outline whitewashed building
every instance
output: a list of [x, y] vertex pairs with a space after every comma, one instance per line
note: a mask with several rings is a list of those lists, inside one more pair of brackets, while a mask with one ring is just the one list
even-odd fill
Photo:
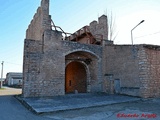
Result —
[[17, 85], [22, 85], [22, 73], [12, 72], [10, 72], [6, 74], [6, 82], [8, 86]]

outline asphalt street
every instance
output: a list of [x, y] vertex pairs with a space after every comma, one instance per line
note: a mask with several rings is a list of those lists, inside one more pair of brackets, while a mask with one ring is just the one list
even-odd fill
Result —
[[14, 95], [19, 94], [21, 94], [21, 89], [6, 88], [4, 89], [0, 89], [0, 120], [160, 120], [160, 98], [141, 99], [140, 101], [128, 102], [109, 105], [96, 107], [73, 110], [62, 111], [50, 113], [46, 113], [37, 115], [33, 113], [22, 105], [14, 96]]
[[[0, 120], [50, 120], [52, 119], [48, 118], [38, 115], [40, 116], [34, 114], [24, 107], [14, 96], [15, 94], [19, 94], [21, 93], [21, 89], [6, 88], [4, 89], [0, 89]], [[52, 120], [54, 120], [53, 118]]]

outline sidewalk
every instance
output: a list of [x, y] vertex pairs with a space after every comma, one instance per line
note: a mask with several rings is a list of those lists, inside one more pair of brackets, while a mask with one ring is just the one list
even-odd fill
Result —
[[55, 112], [60, 111], [72, 110], [84, 108], [100, 106], [115, 104], [127, 102], [131, 102], [140, 100], [140, 98], [127, 96], [120, 95], [116, 95], [100, 94], [96, 94], [86, 93], [84, 94], [68, 94], [64, 96], [49, 97], [41, 98], [24, 98], [18, 97], [19, 100], [26, 105], [33, 111], [38, 114], [45, 113]]

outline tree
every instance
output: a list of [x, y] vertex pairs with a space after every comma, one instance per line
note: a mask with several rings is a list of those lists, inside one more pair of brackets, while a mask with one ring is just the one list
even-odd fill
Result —
[[107, 16], [107, 20], [108, 30], [108, 40], [110, 40], [114, 41], [116, 38], [118, 34], [116, 27], [115, 17], [113, 16], [112, 11], [109, 13], [106, 11], [105, 15]]

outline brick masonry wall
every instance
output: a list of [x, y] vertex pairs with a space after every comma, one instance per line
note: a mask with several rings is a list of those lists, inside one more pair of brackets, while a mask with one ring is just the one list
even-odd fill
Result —
[[78, 52], [79, 52], [83, 55], [88, 55], [87, 57], [92, 59], [92, 63], [87, 66], [89, 69], [90, 75], [89, 73], [90, 79], [90, 91], [93, 92], [98, 92], [102, 91], [102, 64], [101, 66], [102, 60], [102, 47], [97, 45], [91, 45], [83, 44], [75, 42], [67, 41], [62, 41], [62, 33], [57, 31], [47, 30], [44, 32], [44, 36], [42, 41], [32, 40], [25, 39], [24, 54], [24, 66], [23, 71], [24, 75], [23, 92], [23, 96], [25, 97], [46, 96], [51, 96], [64, 95], [65, 93], [65, 70], [66, 64], [65, 57], [71, 53]]
[[141, 90], [141, 96], [146, 98], [149, 97], [160, 97], [160, 69], [159, 70], [160, 66], [160, 51], [153, 48], [151, 49], [144, 47], [143, 48], [143, 54], [141, 55], [143, 59], [143, 62], [141, 62], [140, 71], [141, 69], [140, 74], [142, 84], [140, 85], [142, 85]]
[[148, 92], [149, 88], [148, 84], [149, 85], [150, 78], [149, 80], [150, 77], [149, 68], [150, 65], [147, 59], [147, 55], [145, 50], [143, 46], [142, 45], [138, 54], [139, 58], [139, 72], [140, 86], [140, 96], [145, 98], [149, 97], [149, 93]]
[[[70, 38], [73, 38], [71, 39], [76, 38], [74, 37], [78, 35], [79, 37], [80, 33], [83, 37], [79, 38], [78, 37], [78, 42], [88, 44], [93, 44], [95, 42], [100, 42], [100, 44], [102, 40], [102, 44], [100, 45], [103, 45], [107, 43], [109, 44], [113, 44], [113, 42], [109, 41], [108, 40], [108, 25], [107, 16], [105, 15], [103, 15], [99, 17], [97, 22], [96, 20], [95, 22], [95, 20], [91, 22], [87, 28], [86, 30], [85, 27], [80, 29], [71, 35]], [[83, 36], [84, 34], [82, 35], [82, 33], [84, 33], [85, 30], [91, 33], [92, 35], [92, 36], [91, 38], [90, 34], [86, 35], [85, 37]], [[93, 36], [96, 40], [96, 41], [92, 39], [91, 39]], [[89, 30], [88, 28], [89, 26]], [[90, 39], [89, 37], [90, 36]]]
[[107, 21], [108, 23], [107, 18], [107, 16], [103, 15], [97, 19], [99, 20], [97, 21], [92, 21], [89, 26], [90, 28], [91, 33], [95, 36], [96, 34], [100, 34], [103, 35], [103, 39], [108, 40], [108, 26]]
[[[90, 64], [86, 64], [84, 61], [80, 61], [86, 66], [87, 70], [87, 91], [94, 92], [98, 92], [102, 91], [103, 78], [102, 77], [102, 46], [82, 44], [77, 42], [65, 41], [62, 40], [62, 33], [58, 31], [51, 30], [51, 17], [49, 14], [49, 0], [42, 0], [41, 5], [38, 9], [31, 22], [26, 32], [26, 37], [24, 45], [24, 49], [23, 72], [23, 96], [26, 97], [44, 96], [48, 96], [65, 95], [65, 69], [67, 61], [65, 59], [68, 54], [79, 52], [82, 56], [86, 56], [87, 59], [91, 59], [92, 62]], [[105, 17], [99, 18], [99, 22], [95, 31], [99, 30], [104, 32], [105, 29], [101, 26], [104, 23]]]
[[49, 0], [42, 0], [41, 5], [37, 10], [37, 11], [34, 16], [28, 27], [28, 29], [26, 31], [26, 39], [41, 40], [42, 40], [43, 32], [48, 29], [51, 29], [51, 16], [49, 14]]
[[114, 85], [113, 81], [116, 79], [120, 79], [120, 86], [121, 90], [120, 93], [122, 94], [126, 94], [135, 96], [139, 96], [144, 98], [153, 97], [160, 97], [160, 68], [159, 70], [160, 64], [160, 51], [152, 46], [152, 48], [145, 47], [145, 45], [138, 45], [134, 46], [134, 48], [130, 45], [113, 45], [109, 46], [106, 46], [104, 53], [105, 55], [105, 72], [107, 76], [104, 79], [104, 91], [108, 93], [113, 93]]
[[133, 47], [129, 45], [107, 45], [104, 52], [105, 56], [104, 55], [105, 65], [105, 73], [104, 82], [105, 82], [104, 86], [105, 92], [112, 93], [114, 92], [114, 81], [115, 79], [119, 79], [120, 81], [120, 86], [121, 90], [120, 93], [122, 94], [126, 94], [135, 96], [139, 96], [140, 83], [139, 78], [139, 68], [138, 64], [139, 62], [138, 54], [139, 50], [136, 46], [133, 50]]
[[[158, 48], [152, 46], [151, 48], [144, 45], [137, 45], [133, 46], [129, 45], [113, 45], [112, 41], [107, 41], [108, 35], [107, 16], [103, 15], [97, 19], [99, 21], [94, 21], [90, 23], [90, 30], [93, 35], [102, 34], [104, 39], [102, 46], [86, 44], [86, 40], [84, 39], [81, 40], [82, 43], [67, 41], [62, 41], [62, 33], [58, 31], [51, 30], [51, 17], [49, 14], [49, 0], [42, 0], [41, 5], [38, 9], [31, 22], [26, 32], [26, 37], [24, 45], [24, 52], [23, 75], [23, 93], [24, 97], [47, 96], [65, 95], [65, 68], [68, 63], [77, 60], [67, 60], [68, 58], [73, 59], [79, 59], [78, 61], [82, 63], [85, 67], [87, 75], [87, 92], [101, 92], [103, 91], [112, 94], [115, 92], [115, 80], [120, 80], [120, 94], [126, 94], [136, 96], [140, 96], [145, 98], [150, 97], [160, 97], [160, 56], [160, 52]], [[80, 60], [81, 59], [89, 59], [91, 60], [88, 64], [86, 61]]]
[[102, 90], [103, 79], [102, 76], [102, 46], [96, 45], [90, 44], [92, 45], [77, 43], [79, 42], [63, 41], [62, 42], [62, 47], [64, 52], [63, 53], [64, 56], [66, 56], [72, 53], [75, 53], [75, 55], [74, 56], [78, 58], [78, 57], [81, 58], [81, 56], [77, 54], [76, 56], [76, 53], [76, 52], [81, 53], [82, 56], [86, 56], [86, 57], [91, 59], [93, 61], [87, 66], [89, 70], [89, 72], [88, 74], [90, 74], [89, 76], [90, 80], [88, 88], [90, 85], [90, 87], [88, 91], [93, 92], [101, 92]]
[[[39, 65], [41, 64], [42, 56], [42, 46], [40, 41], [26, 39], [24, 45], [24, 50], [23, 67], [23, 84], [22, 91], [24, 96], [29, 96], [32, 90], [29, 88], [32, 88], [36, 90], [37, 86], [38, 87], [36, 83], [40, 81], [36, 81], [37, 77], [37, 75], [38, 75], [40, 71], [40, 67]], [[33, 94], [35, 94], [34, 92]]]

